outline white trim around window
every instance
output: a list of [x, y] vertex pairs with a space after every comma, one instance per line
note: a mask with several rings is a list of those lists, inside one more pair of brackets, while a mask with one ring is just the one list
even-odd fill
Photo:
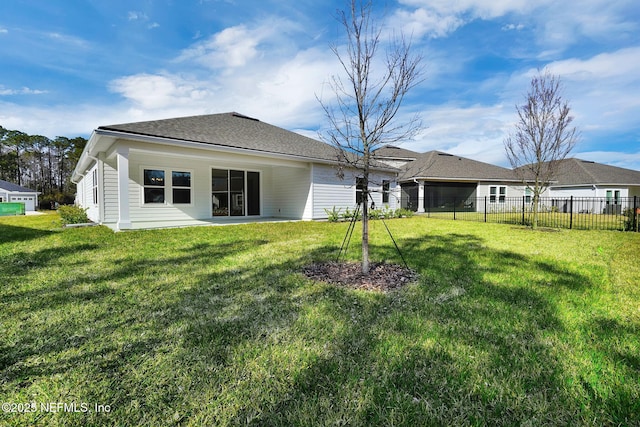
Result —
[[193, 190], [194, 178], [194, 174], [193, 170], [176, 167], [164, 167], [141, 165], [139, 174], [140, 180], [140, 205], [143, 207], [174, 207], [172, 206], [186, 207], [194, 205], [194, 194]]

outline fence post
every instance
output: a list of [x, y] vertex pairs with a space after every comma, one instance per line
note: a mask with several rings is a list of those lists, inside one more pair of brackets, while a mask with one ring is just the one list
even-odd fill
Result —
[[525, 197], [527, 196], [523, 195], [522, 198], [522, 218], [521, 225], [525, 225], [525, 206], [526, 208]]
[[632, 212], [633, 218], [632, 225], [633, 229], [637, 234], [640, 223], [639, 225], [638, 223], [638, 217], [640, 213], [640, 206], [638, 206], [638, 196], [633, 196], [633, 214]]
[[456, 200], [454, 196], [453, 203], [453, 219], [456, 220]]
[[487, 220], [487, 196], [484, 196], [484, 221], [486, 224]]
[[570, 198], [570, 225], [569, 229], [572, 229], [573, 219], [573, 198], [574, 198], [573, 194]]

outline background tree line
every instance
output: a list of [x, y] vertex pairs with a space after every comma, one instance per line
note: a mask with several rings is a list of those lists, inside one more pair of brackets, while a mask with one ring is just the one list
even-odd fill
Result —
[[87, 142], [85, 138], [80, 137], [72, 138], [59, 136], [54, 139], [39, 135], [29, 135], [23, 132], [15, 130], [8, 130], [0, 125], [0, 179], [11, 182], [43, 193], [39, 197], [40, 207], [47, 209], [55, 202], [63, 204], [73, 203], [75, 196], [75, 185], [70, 181], [71, 175]]

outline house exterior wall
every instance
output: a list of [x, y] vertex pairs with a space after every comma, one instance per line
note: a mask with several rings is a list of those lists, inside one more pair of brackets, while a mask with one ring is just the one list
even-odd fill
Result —
[[266, 186], [268, 190], [267, 204], [268, 216], [275, 217], [297, 219], [311, 219], [309, 212], [304, 212], [307, 205], [307, 200], [310, 196], [311, 180], [311, 166], [307, 168], [274, 168], [271, 172], [271, 178]]
[[115, 224], [118, 220], [118, 189], [117, 164], [115, 158], [101, 160], [101, 167], [102, 175], [100, 180], [102, 188], [101, 196], [99, 196], [100, 200], [103, 204], [102, 208], [103, 214], [103, 219], [105, 223], [111, 223]]
[[[335, 168], [329, 165], [284, 159], [262, 157], [257, 155], [214, 151], [183, 147], [168, 146], [136, 141], [118, 140], [107, 153], [100, 153], [97, 162], [78, 182], [77, 201], [87, 212], [91, 220], [118, 230], [120, 222], [118, 168], [117, 156], [126, 155], [128, 166], [127, 193], [131, 228], [152, 228], [170, 226], [191, 225], [204, 222], [223, 222], [240, 217], [213, 217], [212, 212], [212, 169], [236, 170], [260, 173], [260, 215], [247, 218], [268, 217], [309, 220], [328, 218], [325, 209], [355, 207], [356, 195], [356, 171], [347, 172], [343, 181], [337, 177]], [[144, 202], [144, 169], [165, 171], [165, 202], [156, 204]], [[191, 203], [181, 204], [171, 202], [171, 171], [191, 173]], [[377, 207], [382, 207], [382, 179], [390, 181], [391, 194], [395, 189], [395, 174], [373, 172], [371, 176], [373, 197]], [[98, 204], [93, 203], [93, 178], [94, 170], [98, 178]], [[395, 209], [396, 199], [390, 194], [388, 206]]]
[[[313, 172], [313, 219], [326, 219], [328, 216], [325, 209], [331, 210], [335, 207], [343, 212], [348, 208], [353, 210], [356, 206], [356, 178], [360, 175], [358, 170], [344, 170], [344, 178], [340, 179], [337, 175], [337, 171], [335, 167], [328, 165], [314, 165]], [[377, 208], [382, 208], [386, 205], [391, 209], [395, 209], [397, 205], [397, 199], [393, 196], [396, 192], [396, 185], [395, 175], [391, 173], [377, 172], [370, 173], [369, 187], [373, 201]], [[383, 179], [390, 181], [390, 194], [388, 203], [383, 203], [382, 186]]]
[[568, 198], [572, 197], [607, 197], [607, 191], [614, 193], [619, 190], [621, 198], [632, 197], [634, 196], [630, 191], [629, 187], [605, 185], [587, 185], [585, 186], [559, 187], [554, 187], [550, 189], [550, 197]]

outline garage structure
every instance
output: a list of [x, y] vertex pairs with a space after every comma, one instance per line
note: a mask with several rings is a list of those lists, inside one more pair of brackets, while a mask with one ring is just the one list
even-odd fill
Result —
[[38, 204], [38, 195], [41, 193], [7, 181], [0, 180], [0, 203], [23, 203], [25, 206], [25, 211], [30, 212], [35, 211]]

